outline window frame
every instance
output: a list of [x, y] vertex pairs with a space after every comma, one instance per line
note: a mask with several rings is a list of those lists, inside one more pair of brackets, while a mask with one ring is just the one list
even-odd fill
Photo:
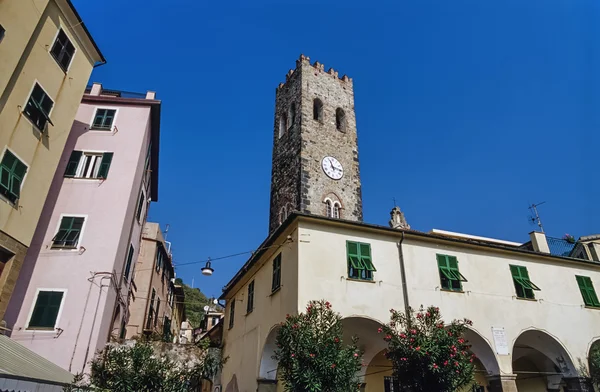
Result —
[[281, 252], [276, 256], [274, 258], [272, 264], [272, 284], [271, 293], [275, 293], [277, 291], [281, 288], [281, 266], [282, 254]]
[[[78, 251], [82, 244], [82, 239], [84, 235], [86, 226], [87, 226], [88, 216], [87, 214], [72, 214], [64, 213], [60, 215], [56, 227], [55, 231], [50, 240], [50, 250], [71, 251]], [[78, 238], [77, 243], [74, 247], [58, 246], [54, 246], [54, 239], [57, 235], [60, 229], [62, 221], [64, 217], [73, 218], [82, 218], [84, 219]]]
[[[600, 308], [600, 300], [599, 300], [590, 276], [575, 275], [578, 286], [585, 306], [595, 308]], [[591, 297], [586, 301], [586, 294]], [[584, 290], [586, 293], [584, 295]]]
[[[119, 114], [120, 108], [113, 106], [95, 106], [93, 111], [92, 116], [89, 122], [89, 131], [93, 131], [98, 133], [102, 133], [112, 135], [115, 129], [117, 119]], [[96, 117], [99, 110], [113, 110], [115, 111], [111, 125], [111, 127], [109, 128], [94, 127], [94, 121]]]
[[229, 311], [229, 329], [231, 329], [234, 327], [235, 313], [235, 304], [236, 300], [234, 296], [232, 299]]
[[145, 219], [144, 208], [144, 204], [146, 204], [146, 197], [142, 188], [140, 191], [140, 196], [138, 199], [138, 205], [136, 209], [136, 220], [140, 225], [143, 223], [144, 219], [141, 218], [144, 217]]
[[[517, 298], [521, 299], [536, 300], [534, 291], [541, 291], [541, 289], [534, 283], [531, 280], [526, 266], [510, 264], [509, 267], [513, 281]], [[515, 276], [513, 269], [514, 268], [518, 271], [519, 276]], [[524, 295], [520, 295], [518, 287], [521, 287]], [[524, 274], [521, 272], [524, 271]]]
[[[44, 133], [48, 127], [48, 123], [54, 127], [50, 117], [55, 107], [56, 102], [54, 99], [37, 79], [35, 79], [31, 87], [22, 107], [21, 112], [26, 119], [41, 133]], [[26, 109], [29, 102], [35, 89], [36, 85], [39, 86], [44, 93], [52, 102], [52, 106], [48, 113], [41, 113], [46, 115], [46, 121], [44, 124], [43, 128], [39, 128], [29, 116], [26, 112]]]
[[[469, 282], [460, 271], [458, 258], [455, 256], [444, 254], [436, 253], [436, 259], [440, 281], [440, 285], [443, 290], [458, 292], [463, 292], [462, 282]], [[457, 267], [452, 267], [451, 262], [452, 259], [454, 259]], [[446, 280], [448, 284], [445, 287], [444, 280]], [[442, 267], [441, 263], [443, 257], [444, 264]], [[458, 282], [457, 287], [454, 282]]]
[[323, 122], [324, 112], [324, 104], [322, 100], [318, 97], [313, 98], [313, 120], [321, 123]]
[[252, 280], [248, 285], [247, 291], [248, 295], [247, 302], [247, 314], [251, 313], [254, 309], [255, 280]]
[[[348, 279], [363, 281], [374, 281], [374, 274], [377, 270], [373, 263], [373, 255], [371, 245], [370, 243], [346, 240], [346, 259]], [[362, 255], [361, 246], [367, 246], [369, 250], [369, 255]], [[355, 244], [357, 248], [357, 253], [350, 253], [350, 244]], [[359, 273], [355, 275], [354, 270]]]
[[[68, 290], [65, 288], [37, 288], [28, 315], [26, 324], [25, 331], [35, 331], [35, 333], [55, 333], [56, 327], [59, 324], [64, 306], [65, 300]], [[31, 319], [33, 315], [39, 296], [39, 292], [63, 292], [61, 300], [54, 324], [53, 328], [45, 327], [30, 327]]]
[[19, 197], [13, 201], [8, 197], [0, 193], [0, 199], [2, 199], [13, 205], [17, 205], [18, 202], [21, 198], [21, 191], [22, 191], [29, 172], [30, 171], [30, 167], [25, 160], [24, 160], [17, 154], [11, 149], [6, 145], [0, 156], [0, 165], [8, 151], [10, 153], [26, 167], [25, 173], [22, 178], [20, 182], [21, 182], [19, 190]]
[[[58, 27], [51, 44], [48, 49], [48, 53], [54, 60], [61, 70], [66, 74], [69, 72], [70, 68], [73, 63], [75, 56], [78, 51], [77, 46], [73, 43], [75, 42], [67, 31], [62, 25]], [[74, 49], [72, 54], [68, 65], [65, 70], [60, 62], [58, 58], [52, 53], [52, 49], [53, 49], [56, 43], [61, 31], [63, 31], [67, 39]]]
[[126, 258], [125, 267], [123, 274], [123, 277], [126, 282], [129, 282], [129, 278], [130, 274], [132, 275], [131, 267], [132, 265], [135, 252], [135, 248], [134, 248], [133, 244], [130, 243], [127, 254]]

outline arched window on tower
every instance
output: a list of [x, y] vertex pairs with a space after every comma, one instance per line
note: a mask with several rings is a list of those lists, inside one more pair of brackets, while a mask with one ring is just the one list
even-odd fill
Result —
[[332, 217], [338, 219], [340, 218], [340, 212], [341, 206], [338, 202], [334, 202], [333, 205]]
[[315, 98], [313, 102], [313, 119], [318, 121], [322, 121], [323, 119], [323, 105], [322, 101], [318, 98]]
[[326, 206], [326, 216], [329, 217], [333, 217], [332, 204], [331, 200], [327, 199], [325, 202]]
[[289, 110], [289, 121], [288, 130], [295, 124], [296, 112], [296, 108], [295, 103], [292, 103]]
[[287, 128], [287, 114], [283, 113], [279, 120], [279, 138], [281, 138], [284, 134]]
[[346, 132], [346, 118], [343, 109], [337, 107], [336, 112], [336, 129], [341, 132]]
[[287, 206], [284, 205], [280, 210], [279, 215], [279, 224], [281, 224], [287, 219], [288, 215], [288, 211]]

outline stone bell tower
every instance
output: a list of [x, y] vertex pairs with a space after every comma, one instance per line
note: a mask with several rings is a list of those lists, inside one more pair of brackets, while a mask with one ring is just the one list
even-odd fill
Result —
[[311, 64], [308, 57], [301, 55], [296, 62], [296, 68], [287, 73], [285, 83], [281, 83], [276, 90], [275, 115], [274, 127], [269, 232], [274, 230], [294, 211], [348, 220], [362, 221], [363, 217], [353, 87], [352, 79], [345, 75], [340, 78], [334, 69], [325, 70], [324, 65], [317, 62]]

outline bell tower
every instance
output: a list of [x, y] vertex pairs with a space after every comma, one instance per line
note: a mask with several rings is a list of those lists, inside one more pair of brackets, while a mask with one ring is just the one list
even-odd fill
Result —
[[273, 139], [272, 176], [271, 184], [269, 233], [274, 230], [294, 211], [348, 220], [362, 221], [363, 217], [353, 87], [352, 79], [345, 75], [339, 78], [337, 72], [331, 68], [326, 72], [324, 65], [317, 62], [311, 65], [309, 57], [302, 55], [296, 62], [296, 68], [287, 72], [285, 83], [281, 83], [276, 90], [275, 115]]

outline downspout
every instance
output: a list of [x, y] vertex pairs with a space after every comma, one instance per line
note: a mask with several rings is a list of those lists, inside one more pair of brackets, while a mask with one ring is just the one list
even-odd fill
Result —
[[[108, 286], [104, 286], [102, 282], [104, 279], [108, 278], [112, 280], [113, 277], [112, 274], [109, 276], [103, 276], [100, 280], [100, 289], [97, 303], [96, 308], [93, 319], [87, 346], [82, 368], [81, 372], [83, 373], [84, 372], [87, 361], [89, 355], [89, 351], [96, 320], [99, 306], [102, 295], [102, 288], [105, 287], [110, 287], [110, 283]], [[112, 319], [111, 322], [112, 324]]]
[[78, 330], [76, 337], [75, 343], [72, 354], [69, 366], [68, 371], [71, 372], [72, 366], [78, 343], [81, 331], [85, 317], [85, 312], [86, 312], [93, 284], [94, 276], [91, 277], [89, 289], [87, 294], [83, 312]]
[[408, 294], [407, 282], [406, 277], [405, 264], [402, 246], [405, 236], [404, 230], [400, 233], [402, 234], [400, 242], [397, 243], [399, 256], [399, 260], [401, 276], [404, 305], [404, 308], [407, 321], [410, 325], [410, 310]]

